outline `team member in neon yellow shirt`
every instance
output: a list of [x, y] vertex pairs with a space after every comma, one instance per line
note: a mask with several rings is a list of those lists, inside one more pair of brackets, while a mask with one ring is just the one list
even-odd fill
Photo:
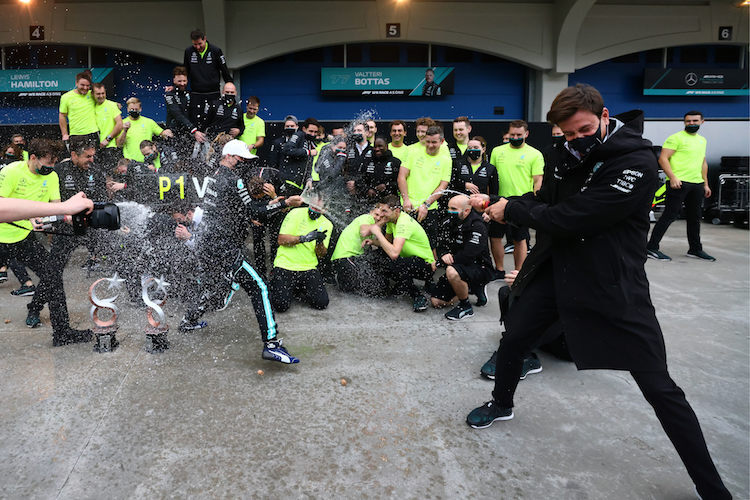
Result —
[[405, 211], [410, 212], [417, 209], [417, 220], [423, 225], [433, 247], [437, 244], [439, 226], [441, 221], [437, 201], [442, 195], [442, 191], [446, 189], [451, 179], [452, 163], [449, 153], [441, 152], [440, 148], [444, 141], [443, 132], [441, 128], [432, 125], [426, 132], [424, 140], [426, 148], [411, 150], [406, 164], [401, 166], [398, 178], [398, 184]]
[[377, 123], [371, 119], [366, 121], [365, 126], [365, 136], [368, 142], [372, 146], [374, 143], [375, 137], [377, 133]]
[[283, 312], [289, 309], [294, 293], [300, 293], [312, 308], [325, 309], [328, 305], [329, 299], [323, 278], [317, 267], [319, 261], [327, 252], [333, 228], [332, 223], [315, 207], [302, 207], [291, 210], [285, 217], [280, 229], [278, 239], [279, 247], [276, 254], [270, 280], [271, 294], [271, 301], [276, 311]]
[[61, 96], [59, 107], [59, 125], [63, 141], [68, 141], [71, 135], [76, 136], [80, 135], [84, 136], [91, 135], [91, 140], [99, 141], [98, 128], [96, 119], [95, 102], [91, 93], [91, 74], [85, 71], [76, 75], [76, 88], [67, 92]]
[[237, 138], [248, 144], [252, 154], [257, 154], [257, 150], [263, 146], [266, 133], [264, 120], [256, 115], [259, 110], [260, 100], [257, 96], [250, 96], [247, 101], [246, 112], [243, 116], [243, 120], [245, 127], [244, 132]]
[[394, 157], [398, 158], [403, 163], [405, 163], [408, 157], [409, 148], [404, 142], [406, 131], [406, 124], [401, 120], [395, 120], [390, 123], [390, 133], [391, 141], [389, 145], [389, 148]]
[[95, 101], [95, 113], [97, 125], [99, 133], [99, 142], [101, 148], [116, 148], [117, 145], [114, 139], [121, 131], [123, 126], [120, 110], [116, 103], [107, 99], [106, 90], [105, 86], [101, 83], [93, 83], [93, 94]]
[[665, 209], [654, 227], [647, 246], [647, 256], [654, 259], [668, 261], [672, 258], [659, 251], [659, 243], [670, 225], [678, 216], [683, 204], [685, 205], [686, 213], [687, 236], [689, 245], [687, 256], [714, 262], [715, 258], [703, 251], [700, 235], [700, 221], [703, 199], [711, 197], [711, 190], [707, 181], [706, 139], [697, 133], [705, 118], [700, 111], [690, 111], [684, 115], [684, 130], [669, 136], [663, 145], [658, 161], [669, 180], [666, 190]]
[[123, 130], [117, 138], [117, 146], [123, 148], [123, 157], [140, 162], [144, 161], [144, 157], [141, 152], [140, 147], [141, 142], [145, 140], [153, 140], [154, 137], [174, 137], [170, 129], [163, 129], [151, 119], [141, 115], [142, 106], [140, 100], [135, 97], [131, 97], [126, 101], [129, 116], [123, 122]]
[[[489, 162], [495, 166], [499, 180], [499, 196], [507, 198], [513, 196], [521, 196], [527, 193], [539, 191], [542, 182], [544, 166], [544, 158], [542, 153], [525, 142], [529, 134], [528, 125], [524, 120], [517, 120], [509, 123], [509, 143], [493, 148]], [[489, 230], [492, 251], [497, 267], [503, 269], [497, 265], [498, 260], [502, 261], [504, 251], [501, 238], [503, 228], [507, 231], [507, 237], [514, 242], [514, 259], [515, 269], [519, 270], [527, 255], [529, 233], [527, 228], [509, 225], [505, 226], [497, 223], [491, 223]]]
[[414, 312], [422, 312], [428, 308], [428, 300], [414, 283], [415, 278], [429, 283], [435, 270], [434, 253], [426, 233], [420, 224], [403, 211], [399, 199], [394, 195], [389, 195], [383, 199], [383, 204], [379, 206], [381, 214], [387, 224], [385, 235], [379, 223], [361, 227], [361, 234], [375, 236], [372, 244], [380, 247], [392, 261], [389, 271], [390, 276], [396, 283], [396, 294], [407, 293], [412, 299]]
[[368, 213], [356, 217], [341, 233], [337, 242], [331, 259], [337, 275], [337, 281], [342, 291], [367, 296], [384, 296], [387, 292], [387, 283], [385, 271], [387, 267], [387, 258], [383, 252], [371, 246], [373, 236], [369, 232], [369, 225], [378, 224], [382, 227], [386, 222], [381, 213], [381, 208], [388, 205], [379, 204]]

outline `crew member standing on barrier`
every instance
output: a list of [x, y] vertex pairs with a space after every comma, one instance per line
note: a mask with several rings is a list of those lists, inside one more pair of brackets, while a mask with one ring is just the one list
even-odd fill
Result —
[[708, 168], [706, 158], [706, 139], [697, 133], [704, 120], [701, 111], [690, 111], [684, 115], [684, 130], [669, 136], [663, 145], [658, 161], [668, 179], [664, 211], [654, 227], [647, 246], [647, 257], [669, 262], [671, 258], [659, 250], [660, 241], [670, 226], [677, 218], [683, 205], [685, 206], [686, 216], [687, 237], [689, 245], [687, 256], [708, 261], [716, 261], [714, 257], [703, 251], [700, 235], [700, 229], [703, 199], [712, 196], [707, 177]]
[[517, 276], [514, 290], [521, 285], [523, 294], [511, 296], [505, 332], [499, 346], [493, 399], [472, 411], [467, 417], [467, 424], [475, 428], [489, 427], [494, 421], [513, 419], [513, 398], [521, 373], [524, 353], [541, 340], [549, 326], [561, 319], [570, 353], [579, 369], [609, 369], [629, 371], [675, 447], [702, 499], [731, 499], [712, 461], [698, 421], [683, 392], [669, 376], [663, 337], [649, 294], [649, 286], [644, 267], [646, 258], [645, 243], [649, 225], [649, 212], [658, 177], [651, 143], [643, 138], [643, 112], [633, 111], [611, 118], [599, 92], [591, 86], [579, 84], [564, 90], [555, 98], [547, 115], [548, 122], [559, 125], [566, 137], [568, 154], [558, 165], [554, 177], [553, 198], [543, 199], [532, 194], [513, 200], [501, 199], [486, 211], [496, 221], [532, 227], [551, 236], [548, 255]]
[[172, 131], [175, 137], [178, 149], [181, 155], [186, 156], [192, 152], [192, 147], [195, 142], [203, 143], [207, 140], [203, 132], [198, 129], [195, 119], [197, 112], [192, 103], [190, 94], [187, 90], [188, 80], [188, 69], [183, 66], [176, 66], [173, 70], [173, 87], [165, 92], [164, 97], [166, 108], [166, 127]]
[[[41, 281], [31, 302], [27, 305], [28, 311], [26, 325], [32, 328], [40, 325], [39, 315], [45, 304], [49, 303], [50, 315], [53, 331], [53, 345], [57, 346], [91, 339], [91, 330], [75, 330], [71, 328], [64, 288], [63, 273], [73, 251], [81, 245], [89, 246], [101, 230], [90, 229], [86, 235], [75, 235], [69, 225], [61, 223], [56, 225], [55, 231], [62, 233], [54, 235], [51, 249], [45, 272], [41, 275]], [[93, 166], [96, 144], [79, 137], [73, 137], [70, 142], [71, 157], [60, 162], [54, 168], [61, 181], [60, 186], [61, 200], [67, 200], [82, 191], [92, 200], [104, 200], [106, 195], [106, 178], [103, 171]]]
[[[200, 114], [207, 103], [220, 99], [220, 84], [222, 77], [225, 83], [233, 83], [233, 79], [228, 69], [225, 57], [221, 49], [215, 45], [209, 43], [204, 32], [200, 30], [195, 30], [190, 33], [191, 45], [184, 52], [183, 66], [187, 69], [187, 75], [191, 83], [191, 105]], [[200, 122], [204, 118], [200, 116], [194, 117]]]
[[244, 161], [257, 158], [250, 153], [246, 144], [238, 140], [231, 140], [223, 148], [219, 167], [213, 176], [214, 180], [203, 201], [205, 227], [198, 237], [196, 248], [203, 292], [198, 301], [188, 307], [180, 324], [180, 331], [196, 330], [207, 326], [200, 318], [204, 313], [227, 306], [225, 300], [230, 297], [234, 286], [242, 287], [250, 297], [261, 332], [264, 348], [262, 352], [263, 359], [289, 364], [300, 362], [297, 358], [289, 354], [277, 336], [277, 328], [272, 309], [267, 285], [251, 265], [243, 250], [253, 220], [264, 221], [269, 215], [286, 207], [298, 207], [303, 202], [299, 196], [282, 199], [277, 198], [269, 202], [253, 198], [248, 192], [243, 179], [245, 169]]
[[92, 76], [90, 72], [84, 71], [76, 75], [76, 87], [61, 96], [59, 106], [59, 116], [58, 120], [63, 142], [67, 142], [71, 136], [83, 136], [88, 139], [96, 142], [100, 140], [95, 108], [95, 101], [91, 93]]

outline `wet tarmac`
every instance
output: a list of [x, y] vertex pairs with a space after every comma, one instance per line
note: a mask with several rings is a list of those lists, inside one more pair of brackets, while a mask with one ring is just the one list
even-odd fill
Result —
[[[463, 420], [469, 411], [490, 398], [492, 383], [479, 377], [479, 369], [497, 346], [500, 333], [495, 283], [490, 285], [488, 306], [475, 309], [475, 316], [458, 322], [446, 321], [441, 310], [415, 314], [406, 299], [377, 300], [348, 296], [332, 289], [329, 310], [314, 311], [299, 303], [277, 318], [285, 346], [303, 361], [291, 367], [262, 360], [257, 323], [244, 293], [226, 311], [207, 315], [209, 328], [185, 334], [176, 332], [182, 309], [174, 301], [166, 303], [172, 348], [158, 355], [144, 351], [145, 311], [122, 300], [118, 348], [114, 353], [95, 354], [92, 343], [53, 348], [47, 309], [42, 314], [43, 327], [31, 330], [24, 325], [27, 298], [11, 297], [8, 292], [18, 285], [12, 278], [0, 286], [0, 498], [296, 498], [695, 499], [692, 483], [655, 417], [628, 373], [608, 371], [577, 372], [573, 365], [541, 352], [543, 371], [519, 383], [514, 419], [480, 431], [468, 428]], [[653, 298], [664, 332], [671, 375], [684, 390], [700, 420], [716, 465], [736, 499], [749, 498], [749, 283], [749, 232], [728, 226], [702, 225], [704, 248], [718, 259], [714, 264], [687, 258], [684, 222], [678, 220], [670, 229], [660, 248], [675, 260], [646, 263]], [[66, 270], [66, 288], [73, 326], [89, 327], [87, 289], [93, 280], [79, 267], [86, 254], [80, 248]]]

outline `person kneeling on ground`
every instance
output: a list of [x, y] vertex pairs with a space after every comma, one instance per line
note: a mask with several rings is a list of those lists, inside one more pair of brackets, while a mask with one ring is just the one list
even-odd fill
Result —
[[431, 301], [434, 308], [449, 306], [457, 296], [459, 303], [444, 315], [448, 320], [459, 320], [473, 315], [473, 310], [468, 298], [470, 291], [478, 296], [476, 306], [483, 306], [487, 303], [486, 286], [491, 277], [492, 263], [489, 255], [488, 242], [488, 230], [480, 215], [471, 208], [469, 197], [464, 195], [456, 195], [449, 201], [448, 207], [451, 223], [450, 237], [445, 247], [438, 247], [438, 254], [446, 269], [445, 275], [440, 278], [431, 293]]
[[373, 224], [367, 227], [361, 226], [362, 234], [372, 234], [376, 239], [371, 243], [382, 248], [391, 260], [389, 275], [396, 282], [395, 295], [406, 293], [412, 298], [414, 312], [421, 312], [427, 310], [428, 302], [426, 298], [414, 283], [415, 278], [429, 283], [436, 268], [432, 250], [426, 232], [419, 223], [402, 210], [398, 197], [391, 195], [385, 198], [380, 212], [387, 223], [385, 235], [379, 224]]
[[339, 286], [342, 291], [367, 296], [383, 296], [387, 294], [387, 281], [384, 271], [388, 267], [389, 260], [381, 250], [372, 246], [372, 237], [369, 226], [377, 223], [381, 228], [386, 222], [381, 213], [382, 203], [372, 210], [354, 219], [341, 233], [331, 258], [336, 273]]
[[319, 261], [327, 252], [331, 236], [333, 225], [321, 212], [321, 207], [294, 208], [286, 216], [281, 226], [278, 238], [279, 247], [275, 258], [270, 280], [271, 290], [271, 299], [274, 309], [280, 313], [289, 310], [294, 292], [301, 293], [312, 308], [325, 309], [330, 302], [323, 278], [317, 267]]

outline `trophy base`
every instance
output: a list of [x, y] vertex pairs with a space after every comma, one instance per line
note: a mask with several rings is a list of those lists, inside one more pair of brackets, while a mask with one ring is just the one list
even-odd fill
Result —
[[119, 342], [116, 337], [117, 328], [96, 328], [94, 331], [96, 341], [94, 346], [93, 351], [98, 353], [113, 352], [119, 346]]
[[167, 336], [168, 328], [162, 329], [148, 328], [146, 331], [146, 351], [150, 353], [160, 353], [169, 349], [169, 342]]

